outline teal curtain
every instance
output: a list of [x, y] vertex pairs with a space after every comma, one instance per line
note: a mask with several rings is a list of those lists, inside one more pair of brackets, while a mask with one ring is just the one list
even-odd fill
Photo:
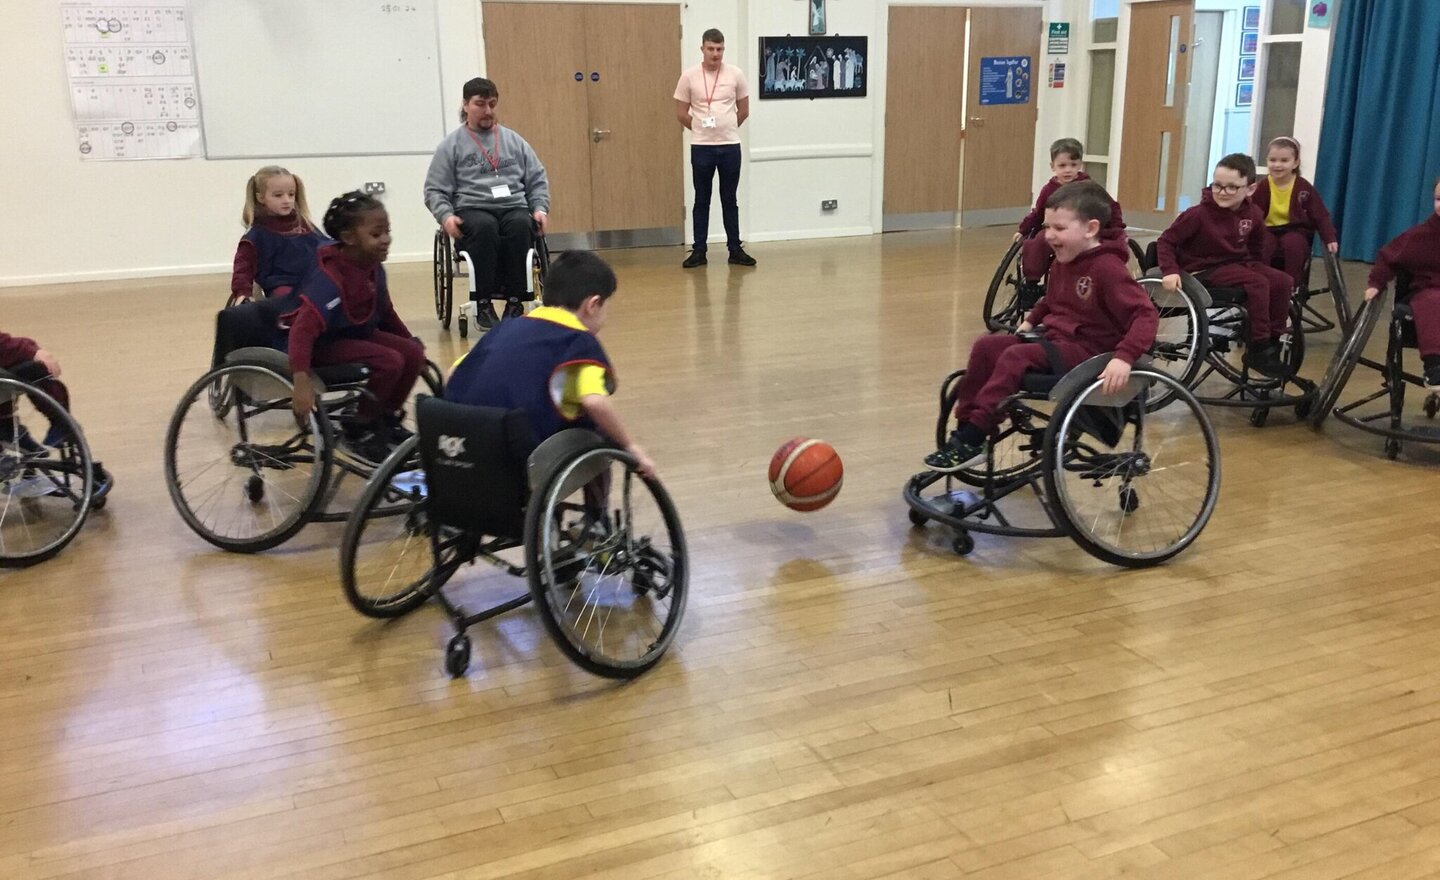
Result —
[[1440, 0], [1343, 0], [1338, 9], [1314, 183], [1329, 207], [1341, 235], [1341, 257], [1369, 261], [1385, 242], [1431, 213], [1433, 185], [1440, 172]]

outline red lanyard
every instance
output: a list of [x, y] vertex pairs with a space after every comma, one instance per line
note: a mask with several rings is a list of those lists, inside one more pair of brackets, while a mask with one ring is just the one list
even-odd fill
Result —
[[495, 153], [493, 155], [485, 148], [480, 140], [468, 125], [465, 127], [467, 132], [495, 171], [498, 172], [499, 167], [498, 156], [499, 151], [498, 142], [498, 126], [494, 126], [494, 135]]
[[[711, 110], [715, 88], [718, 87], [718, 81], [723, 70], [723, 63], [722, 68], [717, 70], [717, 74], [715, 82], [707, 87], [707, 111]], [[706, 82], [705, 70], [702, 64], [702, 85]]]

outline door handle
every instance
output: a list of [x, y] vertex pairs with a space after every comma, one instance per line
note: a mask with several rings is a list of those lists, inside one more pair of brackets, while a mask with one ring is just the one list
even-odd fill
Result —
[[591, 137], [593, 142], [597, 143], [611, 135], [611, 130], [593, 129], [591, 133]]
[[984, 117], [972, 116], [968, 117], [968, 121], [975, 124], [977, 126], [983, 126], [984, 121]]

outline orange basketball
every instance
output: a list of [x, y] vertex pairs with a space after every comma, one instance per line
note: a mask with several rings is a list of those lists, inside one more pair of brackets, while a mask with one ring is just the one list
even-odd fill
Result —
[[843, 464], [837, 452], [825, 441], [796, 437], [782, 445], [772, 457], [768, 473], [771, 489], [777, 499], [795, 511], [813, 511], [825, 507], [836, 497], [843, 483]]

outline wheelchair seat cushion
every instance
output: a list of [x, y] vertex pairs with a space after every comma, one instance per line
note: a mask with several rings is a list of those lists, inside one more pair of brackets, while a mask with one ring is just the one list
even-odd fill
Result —
[[421, 458], [426, 474], [429, 513], [433, 522], [472, 534], [515, 540], [523, 539], [524, 513], [529, 494], [526, 465], [534, 441], [524, 411], [460, 404], [433, 397], [420, 397], [416, 404]]
[[1053, 373], [1032, 371], [1024, 374], [1021, 379], [1021, 390], [1028, 393], [1041, 394], [1049, 394], [1062, 377]]
[[1210, 294], [1213, 305], [1244, 305], [1246, 301], [1245, 291], [1241, 288], [1225, 287], [1206, 285], [1206, 288]]

